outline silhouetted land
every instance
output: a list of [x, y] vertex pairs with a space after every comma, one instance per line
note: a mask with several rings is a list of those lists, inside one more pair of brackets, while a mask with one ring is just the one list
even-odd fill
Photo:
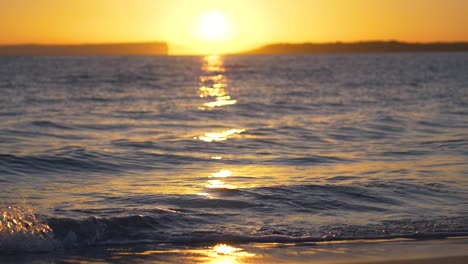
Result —
[[0, 55], [168, 55], [168, 47], [167, 43], [161, 42], [148, 42], [146, 43], [121, 43], [99, 44], [62, 45], [36, 45], [32, 44], [20, 45], [8, 45], [0, 46]]
[[297, 54], [320, 53], [370, 53], [393, 52], [455, 52], [468, 51], [468, 42], [462, 42], [444, 43], [440, 42], [432, 43], [412, 43], [393, 41], [369, 41], [367, 42], [360, 42], [346, 43], [342, 42], [330, 43], [304, 43], [298, 44], [282, 43], [266, 45], [257, 49], [241, 53], [242, 54], [254, 55], [269, 54]]

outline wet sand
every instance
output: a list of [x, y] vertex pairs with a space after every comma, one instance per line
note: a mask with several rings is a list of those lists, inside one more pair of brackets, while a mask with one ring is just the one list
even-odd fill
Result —
[[330, 263], [349, 264], [368, 264], [372, 263], [385, 264], [414, 264], [427, 263], [431, 264], [446, 263], [468, 263], [468, 238], [451, 238], [447, 239], [425, 240], [402, 239], [373, 241], [347, 241], [326, 243], [287, 245], [281, 245], [273, 246], [265, 252], [262, 259], [257, 259], [259, 262], [244, 262], [247, 263], [315, 263], [326, 264]]
[[[360, 263], [363, 264], [373, 263], [378, 264], [449, 264], [447, 263], [454, 264], [463, 264], [468, 263], [468, 256], [457, 256], [453, 257], [447, 257], [427, 259], [427, 258], [408, 260], [401, 260], [374, 262], [370, 262]], [[359, 263], [361, 262], [355, 262], [357, 263], [355, 264]]]
[[433, 264], [449, 263], [453, 264], [468, 263], [468, 238], [448, 238], [450, 239], [422, 240], [399, 239], [395, 240], [378, 240], [342, 241], [323, 243], [263, 243], [200, 245], [196, 246], [178, 245], [153, 245], [149, 244], [137, 245], [94, 246], [76, 250], [70, 250], [36, 254], [23, 254], [4, 256], [0, 256], [0, 263], [22, 263], [26, 262], [41, 263], [79, 263], [83, 262], [92, 263], [217, 263], [249, 263], [253, 264], [268, 263], [280, 263], [355, 264], [420, 264], [424, 263]]

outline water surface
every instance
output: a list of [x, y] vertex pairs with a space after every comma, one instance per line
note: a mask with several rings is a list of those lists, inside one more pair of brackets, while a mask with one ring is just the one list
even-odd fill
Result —
[[264, 56], [146, 57], [0, 57], [0, 175], [1, 199], [0, 252], [14, 252], [27, 250], [48, 251], [59, 248], [74, 249], [97, 245], [123, 245], [168, 243], [174, 245], [258, 242], [305, 242], [358, 239], [442, 237], [468, 235], [468, 55], [464, 53]]

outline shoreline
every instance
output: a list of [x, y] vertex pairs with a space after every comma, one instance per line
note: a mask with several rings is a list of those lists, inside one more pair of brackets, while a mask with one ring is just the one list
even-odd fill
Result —
[[[329, 264], [333, 263], [344, 264], [369, 264], [373, 263], [382, 264], [437, 264], [448, 263], [455, 264], [468, 263], [468, 237], [458, 237], [454, 238], [424, 240], [406, 239], [399, 239], [372, 241], [368, 240], [356, 241], [342, 241], [310, 243], [252, 243], [244, 244], [188, 245], [154, 244], [137, 245], [91, 246], [78, 249], [62, 250], [46, 253], [31, 253], [27, 254], [21, 253], [9, 255], [0, 255], [0, 263], [22, 263], [26, 262], [43, 263], [51, 263], [60, 262], [77, 263], [84, 259], [92, 260], [101, 263], [152, 263], [156, 262], [171, 263], [240, 263], [293, 263], [302, 264], [308, 263]], [[37, 262], [37, 258], [42, 260]]]
[[444, 264], [448, 263], [453, 264], [461, 264], [468, 263], [468, 255], [462, 255], [460, 256], [451, 256], [447, 257], [431, 258], [422, 258], [414, 259], [396, 260], [382, 261], [372, 262], [352, 262], [346, 264], [369, 264], [373, 263], [378, 264]]

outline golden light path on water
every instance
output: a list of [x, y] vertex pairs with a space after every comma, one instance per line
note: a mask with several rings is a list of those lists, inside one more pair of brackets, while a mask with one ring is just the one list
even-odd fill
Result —
[[228, 93], [227, 89], [228, 87], [228, 83], [226, 78], [224, 74], [225, 72], [224, 64], [223, 59], [219, 56], [213, 55], [204, 57], [204, 62], [202, 66], [202, 70], [204, 73], [204, 75], [200, 76], [200, 86], [198, 90], [199, 96], [202, 98], [209, 98], [211, 101], [205, 103], [199, 107], [200, 110], [204, 110], [217, 107], [220, 107], [237, 104], [237, 100], [233, 99]]
[[245, 132], [245, 129], [231, 129], [227, 130], [218, 132], [210, 132], [195, 138], [206, 142], [211, 142], [222, 141], [226, 140], [231, 136], [237, 134], [239, 134]]
[[223, 169], [218, 172], [214, 173], [212, 173], [212, 177], [219, 178], [224, 178], [229, 176], [233, 174], [232, 173], [230, 170]]
[[[237, 100], [233, 99], [228, 92], [228, 81], [225, 75], [225, 71], [224, 62], [222, 57], [215, 55], [204, 57], [201, 69], [203, 73], [200, 77], [200, 85], [198, 89], [198, 94], [200, 98], [206, 98], [210, 100], [209, 102], [205, 102], [198, 109], [202, 111], [213, 110], [217, 108], [229, 106], [237, 104]], [[225, 141], [237, 134], [245, 133], [245, 129], [233, 128], [227, 130], [208, 132], [193, 138], [209, 143], [223, 141]], [[205, 187], [211, 189], [235, 189], [236, 187], [223, 181], [220, 178], [224, 179], [232, 175], [231, 171], [226, 169], [222, 169], [217, 172], [211, 173], [208, 181]], [[207, 193], [202, 192], [196, 194], [204, 196], [211, 199], [211, 195]], [[221, 156], [212, 156], [212, 159], [217, 160], [223, 159]]]
[[213, 259], [207, 263], [211, 263], [213, 264], [217, 263], [219, 264], [238, 263], [242, 263], [244, 262], [239, 259], [242, 258], [246, 258], [255, 256], [255, 254], [244, 251], [242, 248], [238, 248], [234, 247], [224, 244], [218, 244], [212, 248], [211, 252], [207, 255]]
[[[208, 188], [214, 189], [218, 188], [225, 189], [235, 189], [236, 187], [232, 185], [224, 183], [222, 180], [218, 179], [213, 179], [215, 180], [208, 180], [208, 184], [205, 186]], [[226, 178], [232, 175], [232, 172], [229, 170], [223, 169], [218, 172], [212, 173], [211, 172], [211, 176], [208, 177], [210, 178]]]
[[[211, 101], [204, 103], [198, 109], [204, 111], [211, 108], [222, 107], [236, 104], [238, 100], [234, 100], [228, 93], [228, 82], [224, 74], [225, 70], [224, 63], [222, 57], [214, 55], [204, 57], [202, 68], [203, 74], [200, 78], [200, 85], [198, 92], [200, 98], [207, 98], [215, 101]], [[228, 130], [209, 132], [194, 138], [207, 142], [225, 141], [231, 136], [245, 132], [245, 129], [239, 129], [233, 128]]]
[[232, 185], [224, 183], [223, 181], [219, 180], [209, 180], [207, 185], [206, 186], [207, 188], [214, 189], [236, 189], [236, 187]]
[[217, 245], [202, 249], [173, 249], [149, 250], [142, 252], [118, 252], [113, 258], [113, 260], [117, 261], [123, 257], [128, 256], [149, 256], [162, 255], [181, 254], [187, 262], [183, 263], [195, 263], [218, 264], [236, 264], [247, 263], [247, 260], [256, 256], [256, 254], [248, 252], [242, 248], [238, 247], [234, 247], [226, 244], [215, 244]]
[[205, 103], [204, 106], [211, 108], [225, 106], [229, 105], [233, 105], [237, 103], [237, 100], [229, 100], [232, 98], [229, 96], [222, 96], [216, 98], [216, 101]]

